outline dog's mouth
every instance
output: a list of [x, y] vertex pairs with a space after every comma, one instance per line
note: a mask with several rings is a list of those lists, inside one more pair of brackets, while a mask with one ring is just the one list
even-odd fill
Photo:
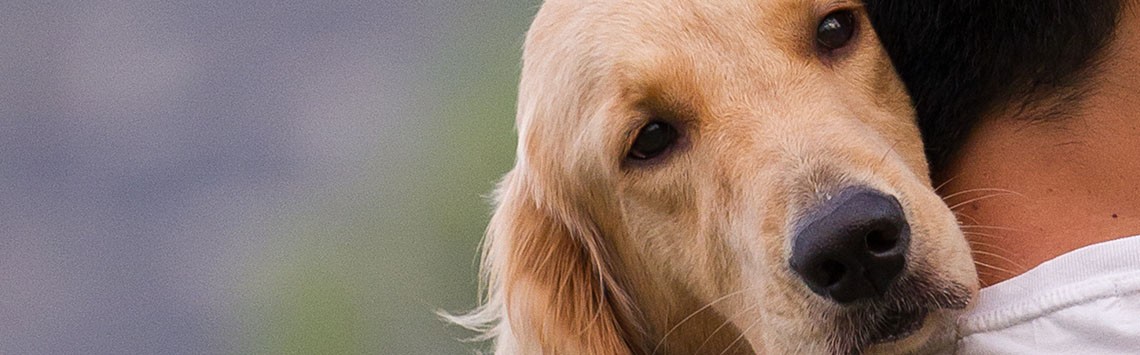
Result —
[[862, 353], [872, 346], [905, 340], [922, 330], [930, 315], [941, 310], [953, 310], [964, 309], [970, 302], [972, 294], [966, 286], [956, 283], [939, 279], [925, 272], [917, 271], [905, 276], [880, 299], [839, 307], [830, 319], [835, 326], [831, 344], [835, 354], [855, 354]]
[[922, 328], [929, 313], [929, 309], [919, 308], [920, 309], [902, 310], [893, 310], [883, 313], [881, 321], [877, 322], [869, 336], [867, 342], [871, 344], [879, 344], [892, 342], [907, 338]]

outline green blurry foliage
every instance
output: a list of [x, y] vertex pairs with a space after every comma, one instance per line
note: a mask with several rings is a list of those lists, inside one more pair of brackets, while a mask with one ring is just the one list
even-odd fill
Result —
[[441, 322], [434, 313], [437, 309], [463, 311], [476, 305], [476, 250], [489, 216], [488, 196], [496, 180], [512, 166], [516, 138], [513, 127], [520, 54], [525, 31], [538, 6], [538, 1], [517, 2], [481, 1], [462, 4], [446, 34], [447, 38], [434, 61], [422, 65], [421, 82], [401, 83], [420, 94], [415, 105], [423, 116], [413, 118], [421, 155], [373, 162], [368, 177], [325, 201], [316, 201], [312, 210], [284, 221], [280, 231], [293, 243], [260, 256], [262, 262], [248, 271], [248, 281], [239, 291], [249, 295], [243, 302], [243, 353], [293, 354], [470, 354], [475, 346], [456, 339], [472, 335]]

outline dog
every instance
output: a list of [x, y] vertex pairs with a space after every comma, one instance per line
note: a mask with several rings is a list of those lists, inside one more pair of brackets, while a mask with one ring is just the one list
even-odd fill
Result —
[[485, 296], [477, 310], [448, 319], [481, 333], [499, 354], [780, 354], [921, 353], [951, 350], [955, 337], [953, 319], [975, 299], [979, 285], [967, 243], [954, 215], [932, 188], [911, 102], [857, 0], [546, 0], [525, 39], [517, 116], [517, 162], [496, 188], [496, 205], [481, 253]]

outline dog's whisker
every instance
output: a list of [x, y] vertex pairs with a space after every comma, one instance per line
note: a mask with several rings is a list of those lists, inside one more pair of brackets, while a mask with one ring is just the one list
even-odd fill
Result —
[[[989, 251], [982, 250], [976, 246], [986, 247], [992, 249], [997, 252], [1002, 252], [1006, 254], [1011, 254], [1010, 251], [997, 245], [975, 240], [970, 240], [966, 241], [971, 245], [971, 253], [983, 255], [995, 258], [1009, 263], [1019, 269], [1024, 269], [1025, 267], [1020, 263], [1010, 259], [1008, 257]], [[965, 233], [968, 235], [978, 235], [992, 237], [991, 235], [980, 233]]]
[[[987, 240], [999, 240], [1004, 238], [1003, 236], [999, 235], [985, 233], [979, 232], [967, 231], [963, 231], [963, 234], [967, 236], [983, 237]], [[974, 238], [967, 238], [967, 240], [972, 242], [977, 241], [981, 241], [980, 239]], [[1010, 251], [1008, 250], [1001, 250], [1004, 251]]]
[[751, 287], [732, 292], [718, 298], [701, 307], [687, 316], [677, 323], [666, 332], [658, 342], [651, 353], [655, 355], [660, 348], [672, 333], [676, 331], [682, 325], [700, 313], [710, 308], [718, 303], [726, 300], [734, 296], [743, 294], [745, 292], [757, 289], [759, 287]]
[[1009, 193], [997, 193], [983, 196], [975, 198], [950, 206], [950, 209], [953, 210], [972, 203], [988, 199], [1009, 195]]
[[[968, 215], [960, 211], [953, 211], [954, 214], [959, 217], [964, 217], [965, 219], [969, 219], [972, 223], [976, 224], [980, 222], [975, 218]], [[959, 223], [960, 227], [964, 225], [961, 220], [962, 219], [959, 219]]]
[[[1009, 275], [995, 272], [987, 272], [979, 271], [977, 274], [979, 278], [992, 280], [995, 279], [1001, 279], [1009, 277]], [[982, 280], [983, 287], [988, 286], [992, 284]]]
[[902, 141], [900, 140], [896, 140], [888, 149], [874, 166], [881, 166], [886, 161], [887, 157], [889, 157], [891, 153], [895, 151], [895, 147]]
[[1011, 190], [998, 188], [976, 188], [956, 192], [942, 197], [943, 201], [948, 201], [953, 198], [959, 196], [972, 193], [979, 192], [998, 192], [1016, 195], [1023, 196], [1021, 194]]
[[960, 174], [959, 174], [944, 181], [934, 188], [934, 192], [936, 192], [936, 193], [941, 189], [949, 184], [956, 179], [962, 175]]
[[700, 350], [708, 344], [719, 331], [732, 322], [732, 320], [738, 316], [745, 314], [754, 310], [758, 308], [759, 304], [753, 304], [739, 312], [738, 312], [731, 317], [727, 317], [726, 320], [711, 333], [707, 336], [705, 340], [694, 350], [694, 354], [701, 354]]
[[1001, 261], [1006, 262], [1019, 269], [1024, 269], [1024, 267], [1019, 263], [1013, 260], [998, 254], [979, 250], [972, 250], [971, 253], [974, 254], [978, 254], [992, 257]]
[[996, 244], [988, 243], [983, 242], [979, 240], [969, 240], [967, 241], [971, 248], [979, 249], [983, 247], [993, 251], [1006, 253], [1010, 253], [1010, 250], [1004, 248]]
[[[993, 247], [995, 250], [986, 250], [979, 248], [975, 248], [971, 250], [971, 253], [975, 253], [979, 254], [993, 257], [999, 259], [1010, 262], [1011, 263], [1018, 264], [1012, 260], [1008, 259], [1008, 257], [1001, 255], [995, 255], [994, 252], [1001, 252], [1001, 250], [996, 250], [998, 248]], [[992, 247], [991, 245], [977, 245], [983, 247]]]
[[[969, 236], [976, 236], [985, 237], [991, 240], [995, 240], [1000, 239], [1003, 237], [998, 235], [980, 232], [972, 231], [962, 231], [963, 234]], [[972, 240], [977, 240], [975, 239], [969, 239]]]
[[971, 225], [963, 225], [959, 228], [968, 229], [976, 228], [979, 229], [986, 229], [999, 230], [1015, 232], [1024, 232], [1024, 230], [1014, 228], [997, 226], [982, 225], [975, 224]]
[[747, 327], [731, 342], [718, 354], [720, 355], [724, 355], [735, 346], [737, 342], [744, 338], [747, 333], [755, 326], [761, 323], [761, 318], [757, 318], [751, 322], [751, 324]]
[[983, 269], [978, 269], [977, 272], [978, 276], [985, 278], [997, 278], [1006, 275], [1001, 275], [996, 273], [990, 272], [988, 272]]
[[1005, 273], [1008, 275], [1014, 275], [1018, 274], [1013, 271], [982, 262], [977, 261], [975, 260], [974, 262], [976, 266], [978, 266], [997, 271], [1000, 271]]

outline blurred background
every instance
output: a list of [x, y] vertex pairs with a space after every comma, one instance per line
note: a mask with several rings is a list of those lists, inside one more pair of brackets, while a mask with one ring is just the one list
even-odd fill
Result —
[[520, 51], [525, 30], [540, 1], [361, 0], [357, 1], [99, 1], [7, 0], [0, 3], [0, 275], [0, 354], [464, 354], [474, 348], [454, 339], [470, 335], [439, 321], [434, 311], [471, 309], [476, 299], [476, 250], [490, 210], [485, 197], [514, 160], [513, 120]]

